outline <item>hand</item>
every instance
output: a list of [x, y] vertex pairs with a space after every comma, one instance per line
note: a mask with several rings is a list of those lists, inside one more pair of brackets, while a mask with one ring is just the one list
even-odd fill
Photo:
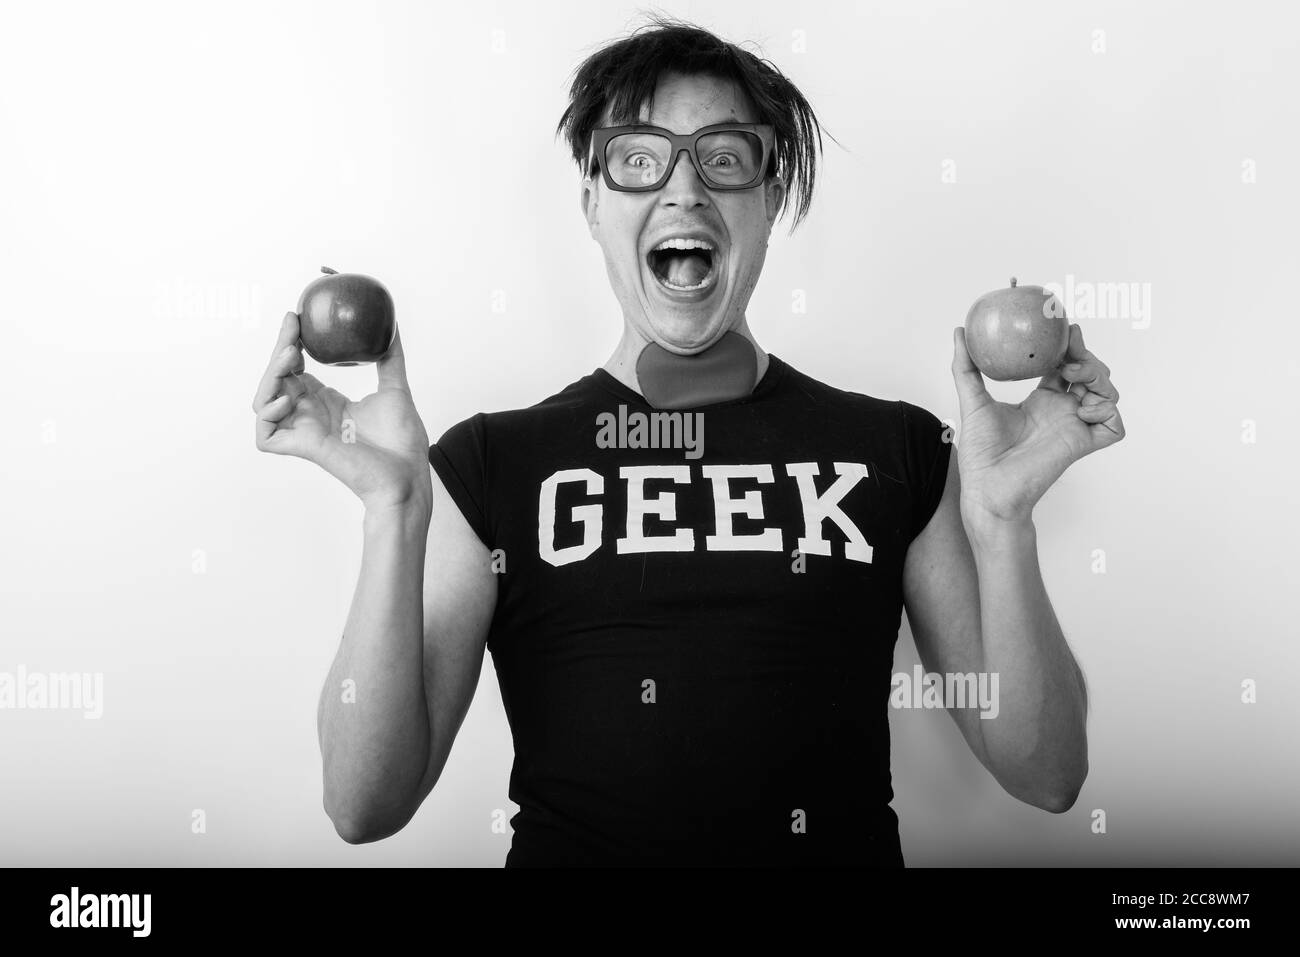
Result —
[[952, 370], [960, 404], [961, 442], [958, 451], [962, 493], [962, 516], [969, 521], [1027, 521], [1036, 502], [1072, 463], [1092, 452], [1120, 441], [1126, 435], [1117, 404], [1120, 395], [1110, 380], [1110, 369], [1085, 347], [1079, 325], [1070, 324], [1068, 352], [1061, 366], [1041, 379], [1029, 396], [1016, 406], [996, 401], [987, 393], [983, 377], [968, 354], [963, 327], [955, 327]]
[[285, 316], [272, 357], [252, 402], [256, 419], [256, 445], [259, 450], [311, 460], [344, 483], [370, 507], [402, 505], [418, 495], [431, 495], [427, 434], [413, 403], [406, 374], [399, 327], [388, 353], [377, 363], [378, 391], [355, 403], [306, 372], [300, 339], [299, 316], [291, 311]]

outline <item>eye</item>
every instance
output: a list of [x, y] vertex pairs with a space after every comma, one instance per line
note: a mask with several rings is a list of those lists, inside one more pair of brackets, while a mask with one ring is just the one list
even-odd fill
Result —
[[739, 162], [739, 158], [733, 153], [715, 153], [708, 159], [707, 164], [713, 166], [719, 166], [723, 168], [728, 168], [735, 165]]
[[637, 166], [645, 166], [655, 161], [648, 154], [642, 153], [635, 153], [627, 156], [627, 161], [628, 165]]

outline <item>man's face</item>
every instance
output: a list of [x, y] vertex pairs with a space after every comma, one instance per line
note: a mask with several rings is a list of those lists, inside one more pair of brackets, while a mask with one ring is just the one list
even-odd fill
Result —
[[[643, 338], [677, 354], [690, 355], [708, 348], [741, 323], [764, 262], [767, 244], [782, 194], [782, 185], [773, 178], [751, 189], [713, 191], [705, 185], [686, 154], [682, 154], [669, 180], [657, 191], [632, 193], [609, 190], [599, 171], [582, 183], [582, 205], [592, 235], [602, 247], [611, 284], [629, 322]], [[642, 108], [639, 122], [687, 135], [706, 125], [726, 122], [757, 123], [747, 99], [728, 82], [710, 77], [666, 74], [657, 85], [652, 112]], [[701, 238], [714, 247], [709, 257], [653, 253], [656, 246], [673, 237]], [[674, 288], [700, 284], [698, 289]]]

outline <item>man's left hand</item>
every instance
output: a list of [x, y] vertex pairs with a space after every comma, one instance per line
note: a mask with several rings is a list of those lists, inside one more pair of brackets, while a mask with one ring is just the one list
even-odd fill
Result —
[[961, 419], [959, 459], [962, 493], [962, 515], [968, 522], [1028, 521], [1035, 503], [1072, 463], [1096, 450], [1115, 444], [1126, 434], [1117, 404], [1120, 397], [1110, 377], [1110, 369], [1084, 346], [1080, 326], [1071, 323], [1067, 355], [1059, 367], [1043, 377], [1025, 400], [1016, 405], [995, 401], [986, 390], [984, 380], [967, 351], [963, 326], [955, 327], [952, 370], [958, 394]]

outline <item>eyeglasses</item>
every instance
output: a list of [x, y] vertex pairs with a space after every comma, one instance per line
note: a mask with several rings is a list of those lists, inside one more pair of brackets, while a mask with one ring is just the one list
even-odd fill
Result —
[[751, 188], [759, 184], [769, 172], [775, 127], [765, 124], [724, 124], [708, 125], [690, 134], [678, 134], [654, 126], [632, 125], [600, 128], [593, 131], [589, 171], [598, 163], [606, 185], [614, 191], [639, 192], [658, 190], [669, 180], [682, 152], [686, 152], [699, 176], [710, 189], [737, 190]]

